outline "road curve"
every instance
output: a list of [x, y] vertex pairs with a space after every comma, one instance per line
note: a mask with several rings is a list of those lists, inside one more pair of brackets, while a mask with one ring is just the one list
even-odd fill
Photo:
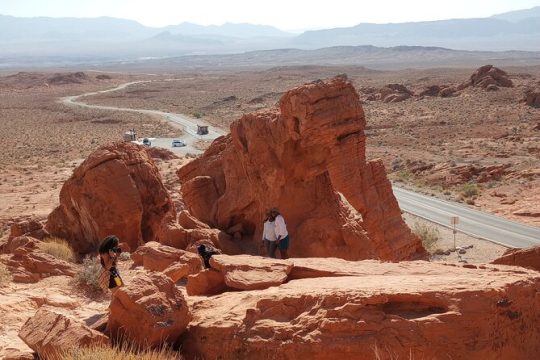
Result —
[[[87, 104], [79, 100], [82, 97], [89, 96], [111, 92], [127, 88], [129, 86], [136, 84], [152, 82], [161, 80], [144, 80], [125, 83], [113, 88], [105, 90], [64, 97], [60, 99], [60, 102], [69, 106], [76, 106], [95, 109], [117, 111], [132, 112], [150, 115], [156, 115], [181, 127], [187, 136], [184, 140], [187, 146], [183, 148], [184, 152], [197, 153], [202, 152], [193, 146], [196, 141], [201, 140], [213, 140], [218, 137], [226, 134], [226, 132], [218, 128], [214, 127], [202, 120], [193, 118], [182, 114], [170, 113], [161, 111], [144, 109], [136, 109], [120, 107]], [[197, 135], [197, 125], [205, 125], [209, 127], [209, 133], [205, 135]], [[176, 79], [168, 79], [160, 81], [173, 81]]]
[[521, 224], [499, 217], [470, 208], [464, 205], [423, 195], [394, 186], [392, 187], [401, 209], [404, 211], [450, 228], [450, 220], [451, 216], [459, 216], [459, 224], [455, 227], [458, 231], [502, 245], [514, 248], [523, 248], [540, 245], [540, 228]]
[[[456, 228], [460, 232], [491, 241], [511, 248], [521, 248], [540, 245], [540, 228], [525, 225], [513, 222], [506, 219], [482, 212], [457, 203], [442, 200], [416, 193], [394, 186], [393, 191], [402, 210], [450, 228], [450, 217], [459, 215], [460, 221]], [[135, 112], [150, 115], [156, 115], [180, 126], [191, 139], [186, 139], [187, 146], [185, 150], [194, 153], [200, 153], [200, 150], [193, 147], [193, 143], [198, 140], [212, 140], [228, 133], [224, 130], [211, 126], [203, 121], [181, 114], [170, 113], [154, 110], [128, 108], [87, 104], [77, 99], [81, 97], [111, 92], [123, 89], [134, 84], [150, 82], [161, 80], [146, 80], [126, 83], [110, 89], [73, 96], [69, 96], [59, 99], [63, 104], [104, 110]], [[197, 124], [209, 126], [209, 135], [200, 136], [196, 133]], [[174, 81], [174, 79], [168, 79], [164, 81]]]

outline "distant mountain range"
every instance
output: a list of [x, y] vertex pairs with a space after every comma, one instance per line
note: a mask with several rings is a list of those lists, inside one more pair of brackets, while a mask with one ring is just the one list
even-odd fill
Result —
[[192, 55], [232, 54], [259, 50], [290, 49], [308, 50], [331, 47], [371, 45], [379, 47], [413, 46], [436, 47], [464, 50], [493, 51], [519, 50], [526, 51], [540, 51], [540, 6], [531, 9], [510, 12], [480, 19], [463, 19], [423, 22], [388, 24], [359, 24], [355, 26], [305, 32], [299, 35], [291, 34], [270, 26], [247, 24], [226, 24], [219, 26], [203, 26], [190, 23], [184, 23], [158, 28], [147, 27], [134, 21], [107, 17], [95, 18], [21, 18], [0, 15], [0, 68], [106, 62], [113, 61], [131, 61], [139, 59], [172, 57]]

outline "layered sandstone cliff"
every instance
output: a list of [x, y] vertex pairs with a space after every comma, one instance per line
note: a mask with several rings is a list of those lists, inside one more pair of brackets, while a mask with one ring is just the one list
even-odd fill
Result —
[[183, 198], [192, 215], [210, 225], [235, 235], [246, 252], [256, 252], [255, 245], [260, 242], [265, 209], [278, 206], [287, 222], [291, 238], [291, 252], [293, 256], [333, 256], [348, 259], [377, 258], [387, 260], [398, 260], [416, 258], [425, 254], [420, 242], [404, 223], [381, 160], [367, 161], [365, 153], [365, 118], [357, 93], [351, 83], [343, 77], [337, 77], [329, 81], [318, 81], [293, 89], [285, 94], [280, 101], [278, 110], [246, 115], [231, 125], [231, 134], [216, 140], [202, 157], [182, 167], [178, 172], [182, 185]]

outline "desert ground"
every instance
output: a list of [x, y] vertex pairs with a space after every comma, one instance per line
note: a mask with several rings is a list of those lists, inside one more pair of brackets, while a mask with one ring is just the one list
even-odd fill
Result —
[[[3, 171], [0, 180], [0, 193], [3, 199], [0, 211], [0, 225], [4, 232], [15, 219], [46, 216], [55, 205], [61, 184], [69, 177], [73, 168], [98, 146], [120, 139], [124, 131], [133, 128], [145, 136], [160, 137], [177, 137], [180, 131], [157, 117], [133, 113], [79, 108], [58, 103], [62, 97], [112, 88], [123, 83], [142, 80], [152, 81], [130, 86], [122, 90], [82, 98], [86, 103], [141, 109], [150, 109], [185, 114], [202, 119], [227, 131], [229, 125], [244, 114], [273, 107], [286, 90], [305, 83], [346, 73], [357, 89], [362, 100], [367, 122], [367, 158], [383, 158], [391, 179], [402, 186], [449, 199], [467, 203], [471, 206], [527, 224], [540, 226], [538, 190], [540, 183], [540, 110], [526, 105], [522, 100], [527, 87], [534, 86], [540, 78], [540, 67], [505, 67], [515, 86], [490, 92], [480, 88], [470, 87], [451, 97], [417, 96], [427, 87], [433, 85], [457, 86], [467, 80], [474, 68], [379, 71], [353, 66], [341, 67], [298, 66], [273, 68], [265, 70], [182, 72], [157, 75], [86, 72], [78, 76], [73, 73], [19, 73], [0, 77], [0, 140], [3, 145], [0, 161]], [[416, 96], [396, 103], [369, 99], [371, 89], [379, 89], [388, 84], [402, 84]], [[449, 174], [475, 172], [468, 180], [448, 181]], [[492, 176], [481, 176], [483, 170], [493, 168], [501, 170]]]
[[[134, 113], [80, 108], [59, 103], [63, 97], [113, 88], [127, 82], [144, 81], [121, 90], [81, 98], [89, 104], [138, 109], [149, 109], [188, 115], [205, 121], [226, 131], [231, 123], [245, 114], [274, 107], [287, 89], [345, 73], [354, 85], [362, 102], [367, 124], [367, 159], [382, 158], [390, 178], [401, 186], [449, 199], [520, 222], [540, 226], [540, 212], [540, 110], [526, 105], [523, 100], [526, 89], [536, 85], [540, 78], [540, 67], [506, 68], [514, 87], [499, 87], [490, 91], [477, 87], [458, 88], [476, 69], [444, 69], [376, 71], [360, 67], [331, 67], [303, 66], [256, 70], [181, 72], [155, 75], [141, 74], [112, 74], [95, 72], [19, 73], [0, 77], [0, 138], [5, 149], [0, 154], [0, 239], [7, 239], [12, 224], [28, 219], [44, 220], [57, 205], [60, 189], [76, 167], [98, 147], [121, 139], [125, 131], [134, 128], [141, 137], [182, 137], [181, 131], [161, 118]], [[346, 288], [365, 287], [377, 306], [385, 290], [377, 286], [389, 286], [397, 300], [406, 292], [432, 294], [434, 286], [458, 304], [455, 294], [469, 287], [491, 301], [492, 287], [505, 291], [527, 278], [531, 284], [538, 279], [534, 271], [493, 268], [487, 264], [502, 255], [508, 248], [459, 233], [455, 237], [451, 230], [406, 213], [402, 217], [415, 233], [422, 228], [437, 236], [425, 245], [431, 262], [378, 263], [369, 261], [355, 270], [352, 265], [330, 258], [327, 264], [303, 264], [300, 258], [296, 266], [314, 271], [320, 279], [284, 277], [280, 285], [286, 297], [289, 285], [312, 290], [319, 280], [323, 296], [332, 288], [347, 294]], [[73, 280], [71, 271], [80, 272], [84, 265], [72, 263], [66, 273], [51, 278], [47, 272], [33, 285], [9, 282], [0, 287], [0, 313], [4, 320], [0, 328], [0, 356], [32, 356], [32, 350], [17, 336], [24, 323], [42, 306], [93, 326], [100, 322], [100, 316], [106, 313], [111, 297], [85, 293]], [[174, 289], [180, 292], [200, 329], [212, 328], [205, 321], [221, 311], [241, 314], [245, 305], [246, 313], [272, 315], [274, 307], [305, 314], [318, 312], [297, 305], [285, 306], [275, 298], [274, 289], [233, 287], [216, 297], [202, 297], [190, 294], [185, 281], [181, 280]], [[192, 156], [154, 157], [164, 187], [177, 212], [186, 210], [176, 170], [192, 161]], [[402, 319], [425, 318], [449, 311], [433, 305], [421, 311], [436, 311], [428, 316], [390, 302], [382, 307], [391, 317], [396, 312]], [[127, 285], [152, 275], [134, 266], [135, 256], [120, 262], [120, 268]], [[328, 318], [358, 316], [346, 295], [342, 303], [330, 296]], [[223, 255], [223, 269], [240, 265], [258, 274], [257, 261]], [[428, 86], [456, 88], [448, 97], [420, 95]], [[389, 84], [397, 84], [399, 102], [385, 101], [379, 96]], [[181, 230], [193, 234], [213, 231], [197, 220], [190, 219], [195, 225]], [[157, 258], [144, 263], [144, 267], [170, 259], [171, 250], [158, 249]], [[5, 264], [12, 264], [27, 245], [1, 255]], [[352, 266], [344, 272], [349, 279], [324, 277], [330, 271], [342, 275], [340, 266]], [[368, 281], [361, 267], [381, 267]], [[285, 263], [270, 264], [264, 271], [280, 272]], [[339, 334], [348, 332], [343, 321], [334, 328]], [[389, 277], [391, 283], [380, 285], [382, 274]], [[278, 317], [261, 321], [273, 324], [284, 319]], [[217, 301], [214, 308], [206, 310], [206, 301]], [[528, 305], [524, 299], [515, 302], [524, 310]], [[247, 299], [258, 299], [254, 311]], [[207, 274], [200, 267], [190, 275]], [[40, 252], [32, 248], [22, 258]], [[509, 309], [506, 317], [504, 321], [514, 320]], [[231, 304], [241, 304], [237, 309], [227, 309]], [[199, 142], [202, 149], [209, 146], [209, 142]], [[406, 300], [417, 306], [422, 300]], [[188, 251], [173, 249], [184, 256]], [[464, 302], [472, 298], [464, 292]], [[269, 309], [259, 309], [268, 302]], [[26, 263], [19, 266], [33, 267]]]

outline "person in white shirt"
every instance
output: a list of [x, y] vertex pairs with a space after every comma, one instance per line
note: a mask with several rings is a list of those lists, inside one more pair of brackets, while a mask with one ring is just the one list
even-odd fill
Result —
[[267, 215], [264, 222], [263, 235], [262, 239], [264, 244], [266, 248], [267, 254], [268, 257], [275, 258], [275, 252], [277, 248], [276, 236], [275, 229], [275, 224], [274, 220], [271, 216], [269, 211], [265, 214]]
[[270, 211], [270, 219], [274, 221], [275, 225], [275, 230], [276, 240], [280, 254], [282, 259], [287, 259], [288, 255], [287, 251], [289, 246], [289, 237], [285, 222], [283, 217], [277, 208], [272, 208]]

